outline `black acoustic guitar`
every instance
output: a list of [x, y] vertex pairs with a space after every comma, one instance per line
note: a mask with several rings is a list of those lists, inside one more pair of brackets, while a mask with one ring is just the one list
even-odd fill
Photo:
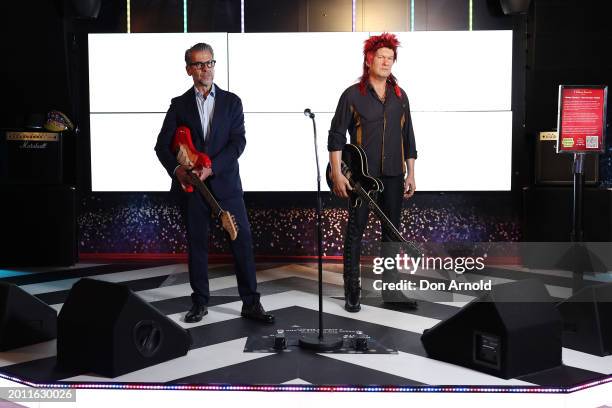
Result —
[[[359, 146], [352, 144], [346, 144], [342, 152], [341, 167], [341, 172], [349, 181], [352, 188], [349, 198], [351, 207], [359, 207], [365, 202], [374, 212], [379, 219], [389, 230], [396, 242], [407, 244], [412, 256], [421, 255], [423, 251], [413, 243], [405, 239], [377, 204], [374, 197], [378, 193], [383, 191], [384, 187], [381, 181], [369, 175], [366, 155], [363, 149]], [[333, 182], [331, 178], [331, 163], [327, 166], [326, 177], [327, 183], [330, 189], [333, 189]]]

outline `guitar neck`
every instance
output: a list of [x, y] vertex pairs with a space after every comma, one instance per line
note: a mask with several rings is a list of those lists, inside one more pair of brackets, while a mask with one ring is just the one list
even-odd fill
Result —
[[401, 234], [376, 203], [359, 184], [355, 190], [362, 200], [366, 201], [370, 207], [375, 213], [382, 223], [384, 223], [397, 242], [409, 243]]
[[203, 181], [201, 181], [195, 174], [191, 173], [193, 184], [202, 195], [211, 208], [214, 214], [217, 218], [221, 214], [222, 210], [219, 204], [210, 191]]
[[376, 203], [359, 184], [355, 190], [360, 197], [369, 204], [382, 223], [386, 224], [386, 225], [397, 242], [400, 242], [407, 245], [407, 249], [409, 249], [412, 256], [421, 256], [424, 251], [412, 242], [405, 239]]

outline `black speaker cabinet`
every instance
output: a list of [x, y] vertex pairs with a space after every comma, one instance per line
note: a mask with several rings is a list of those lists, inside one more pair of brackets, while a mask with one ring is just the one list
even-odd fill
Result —
[[584, 288], [571, 297], [557, 305], [563, 321], [563, 343], [565, 347], [601, 356], [612, 355], [612, 283], [592, 286]]
[[186, 355], [191, 345], [191, 338], [188, 332], [135, 294], [125, 285], [81, 278], [73, 287], [59, 314], [58, 326], [57, 356], [59, 368], [95, 373], [111, 378], [179, 357]]
[[20, 131], [2, 130], [0, 134], [0, 157], [4, 164], [1, 168], [0, 181], [10, 184], [61, 184], [63, 179], [63, 133], [40, 131]]
[[543, 283], [530, 279], [493, 286], [491, 292], [469, 303], [453, 316], [437, 324], [423, 333], [421, 339], [429, 357], [507, 379], [561, 365], [562, 361], [561, 331], [562, 327], [561, 320], [553, 302]]
[[55, 185], [5, 185], [0, 187], [0, 223], [2, 227], [3, 243], [0, 247], [0, 265], [6, 266], [17, 265], [37, 266], [64, 265], [73, 265], [77, 260], [77, 229], [76, 218], [77, 208], [75, 188], [71, 186]]
[[0, 282], [0, 351], [4, 351], [54, 339], [57, 333], [57, 314], [55, 310], [37, 298], [27, 293], [17, 286], [6, 282]]
[[[545, 134], [538, 137], [536, 143], [535, 174], [536, 184], [547, 185], [569, 185], [573, 184], [573, 155], [569, 154], [560, 154], [556, 153], [556, 140], [549, 137]], [[595, 154], [588, 154], [584, 163], [584, 180], [586, 184], [596, 184], [599, 179], [599, 156]]]

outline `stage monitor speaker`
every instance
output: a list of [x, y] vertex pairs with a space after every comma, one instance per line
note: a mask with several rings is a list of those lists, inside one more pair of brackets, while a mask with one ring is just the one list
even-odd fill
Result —
[[[556, 136], [554, 132], [541, 132], [537, 138], [536, 144], [535, 173], [536, 184], [547, 185], [569, 185], [573, 184], [573, 154], [558, 154], [556, 151]], [[599, 178], [599, 156], [591, 153], [585, 156], [584, 169], [584, 181], [588, 184], [594, 184], [598, 182]]]
[[24, 291], [16, 285], [0, 281], [0, 351], [4, 351], [54, 339], [57, 334], [57, 314], [55, 310], [37, 298]]
[[499, 0], [503, 11], [505, 15], [523, 14], [528, 12], [531, 0]]
[[95, 373], [111, 378], [179, 357], [186, 355], [191, 345], [191, 337], [187, 331], [135, 294], [125, 285], [84, 278], [78, 281], [71, 290], [59, 314], [58, 323], [57, 358], [59, 368]]
[[490, 292], [465, 305], [459, 312], [429, 329], [424, 331], [421, 340], [429, 357], [507, 379], [561, 365], [562, 361], [561, 331], [562, 327], [561, 320], [553, 302], [543, 283], [537, 280], [529, 279], [494, 286]]
[[565, 347], [600, 356], [612, 355], [612, 282], [607, 284], [590, 286], [582, 289], [574, 295], [557, 305], [563, 321], [563, 333], [562, 340]]

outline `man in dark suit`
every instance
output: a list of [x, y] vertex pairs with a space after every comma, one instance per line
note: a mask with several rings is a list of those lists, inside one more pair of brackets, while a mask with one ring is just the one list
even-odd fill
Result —
[[239, 230], [237, 238], [230, 244], [235, 263], [239, 294], [243, 302], [241, 315], [246, 318], [272, 324], [274, 317], [263, 309], [257, 287], [251, 232], [244, 203], [238, 161], [246, 145], [243, 109], [239, 96], [216, 87], [213, 81], [215, 64], [213, 48], [208, 44], [198, 43], [185, 52], [186, 72], [193, 78], [194, 86], [182, 95], [172, 99], [156, 143], [155, 150], [160, 161], [172, 179], [171, 191], [178, 195], [187, 231], [190, 282], [192, 289], [192, 307], [185, 316], [185, 321], [190, 323], [200, 321], [207, 312], [209, 297], [208, 266], [208, 243], [211, 209], [199, 192], [186, 193], [182, 188], [193, 184], [187, 167], [179, 165], [171, 149], [172, 141], [177, 127], [186, 126], [190, 129], [195, 148], [209, 156], [212, 162], [211, 168], [193, 169], [193, 173], [206, 183], [222, 208], [234, 215]]

